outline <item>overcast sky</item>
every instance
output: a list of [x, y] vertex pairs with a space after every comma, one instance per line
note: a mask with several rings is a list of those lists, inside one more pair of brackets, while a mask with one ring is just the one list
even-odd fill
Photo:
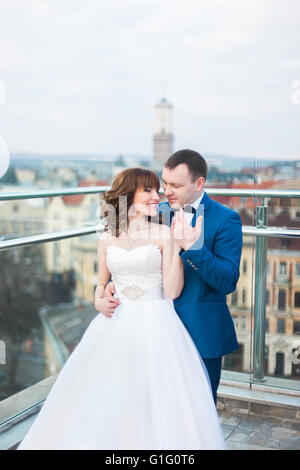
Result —
[[163, 85], [167, 84], [166, 95], [173, 105], [173, 131], [175, 135], [175, 150], [188, 147], [196, 150], [205, 155], [218, 153], [245, 156], [285, 158], [300, 158], [300, 0], [19, 0], [8, 0], [0, 3], [0, 79], [6, 84], [6, 103], [0, 106], [0, 135], [6, 142], [11, 152], [130, 154], [152, 155], [152, 138], [155, 128], [155, 104], [162, 96]]

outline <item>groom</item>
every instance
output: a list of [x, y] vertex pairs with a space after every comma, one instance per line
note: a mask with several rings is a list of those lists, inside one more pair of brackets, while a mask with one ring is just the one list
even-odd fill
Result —
[[[205, 159], [197, 152], [190, 150], [180, 150], [171, 155], [164, 165], [162, 176], [164, 193], [169, 202], [160, 204], [160, 211], [164, 219], [172, 221], [173, 214], [172, 207], [185, 207], [189, 206], [191, 210], [185, 214], [184, 238], [180, 242], [181, 250], [180, 255], [184, 263], [184, 287], [180, 296], [173, 301], [175, 309], [191, 336], [203, 360], [209, 375], [215, 404], [217, 401], [217, 391], [221, 377], [222, 356], [239, 349], [234, 326], [226, 301], [226, 296], [234, 291], [239, 277], [239, 268], [242, 246], [242, 237], [241, 220], [238, 213], [211, 199], [204, 190], [205, 183], [207, 178], [207, 165]], [[199, 215], [203, 215], [202, 235], [193, 239], [193, 228]]]
[[[217, 403], [217, 391], [221, 374], [222, 356], [239, 349], [233, 322], [226, 301], [226, 296], [235, 290], [239, 275], [239, 268], [242, 245], [242, 239], [241, 220], [239, 214], [211, 199], [204, 190], [207, 177], [207, 165], [205, 159], [197, 152], [190, 150], [180, 150], [171, 155], [164, 165], [162, 176], [164, 193], [169, 202], [160, 203], [159, 210], [164, 223], [171, 224], [175, 209], [189, 207], [189, 211], [184, 213], [182, 237], [179, 241], [181, 247], [180, 254], [184, 264], [184, 287], [179, 297], [174, 300], [174, 307], [193, 340], [205, 364], [210, 380], [215, 403]], [[197, 232], [196, 221], [199, 215], [203, 215], [202, 232], [200, 236]], [[108, 284], [107, 291], [112, 284]]]

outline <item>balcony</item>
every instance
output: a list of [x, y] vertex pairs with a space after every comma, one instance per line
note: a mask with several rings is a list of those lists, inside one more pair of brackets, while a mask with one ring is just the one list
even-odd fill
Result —
[[[251, 198], [250, 219], [241, 213], [243, 224], [243, 248], [240, 279], [235, 293], [228, 296], [228, 304], [235, 323], [240, 347], [238, 352], [224, 357], [222, 375], [218, 395], [218, 410], [228, 449], [300, 449], [300, 310], [298, 303], [300, 259], [299, 246], [300, 229], [267, 225], [268, 206], [278, 215], [272, 203], [274, 199], [282, 201], [287, 199], [300, 200], [300, 191], [233, 190], [208, 188], [207, 192], [211, 197], [238, 198]], [[102, 229], [97, 221], [85, 221], [77, 229], [70, 225], [61, 230], [52, 224], [55, 217], [51, 217], [43, 222], [43, 233], [21, 237], [16, 236], [0, 241], [0, 251], [3, 279], [13, 279], [15, 290], [7, 290], [5, 308], [10, 312], [9, 323], [0, 340], [0, 449], [12, 449], [16, 447], [35, 418], [65, 361], [74, 348], [96, 312], [93, 307], [93, 292], [97, 282], [95, 258], [98, 234]], [[78, 195], [99, 195], [106, 187], [92, 187], [41, 191], [26, 193], [0, 193], [0, 201], [19, 201], [35, 198], [52, 198], [57, 201], [61, 196]], [[291, 273], [278, 275], [283, 257]], [[286, 242], [278, 244], [281, 240], [292, 241], [294, 245], [290, 248]], [[267, 264], [273, 265], [268, 275]], [[267, 283], [270, 291], [267, 298]], [[26, 326], [22, 323], [26, 316]]]

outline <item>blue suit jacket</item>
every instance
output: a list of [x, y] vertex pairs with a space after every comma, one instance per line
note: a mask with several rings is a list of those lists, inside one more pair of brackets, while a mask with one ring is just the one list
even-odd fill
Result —
[[[222, 356], [238, 349], [238, 345], [234, 325], [226, 301], [226, 296], [235, 290], [239, 275], [239, 269], [242, 246], [242, 226], [240, 217], [238, 213], [211, 199], [205, 192], [192, 222], [193, 227], [198, 216], [204, 209], [204, 219], [202, 235], [188, 251], [181, 250], [180, 255], [184, 263], [184, 287], [179, 297], [173, 301], [175, 309], [191, 336], [202, 358], [214, 358]], [[166, 202], [159, 205], [159, 211], [166, 223], [171, 223], [173, 213], [168, 203]]]

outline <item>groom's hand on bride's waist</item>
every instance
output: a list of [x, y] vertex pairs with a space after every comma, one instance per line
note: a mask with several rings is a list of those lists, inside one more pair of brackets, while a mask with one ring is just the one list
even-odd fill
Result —
[[105, 297], [111, 298], [115, 298], [114, 299], [116, 298], [112, 296], [116, 293], [115, 286], [113, 281], [110, 281], [106, 284], [104, 292]]
[[104, 297], [99, 297], [99, 295], [97, 295], [97, 291], [96, 289], [95, 296], [95, 308], [100, 312], [104, 314], [105, 316], [110, 317], [112, 316], [114, 312], [116, 307], [120, 304], [119, 300], [115, 297], [113, 297], [115, 290], [113, 282], [109, 282], [106, 286], [105, 288]]

